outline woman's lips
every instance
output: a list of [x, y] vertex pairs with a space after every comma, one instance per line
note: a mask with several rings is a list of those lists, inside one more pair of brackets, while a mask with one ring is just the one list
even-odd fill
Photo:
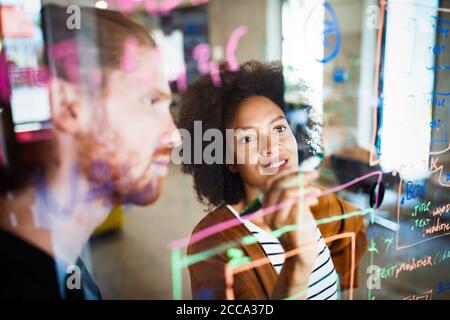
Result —
[[266, 169], [274, 169], [281, 168], [287, 165], [289, 161], [289, 158], [286, 156], [282, 157], [280, 157], [274, 158], [267, 163], [262, 165], [263, 168]]
[[281, 160], [276, 162], [270, 163], [268, 167], [266, 168], [272, 169], [277, 168], [281, 168], [287, 165], [288, 161], [288, 159], [284, 159], [286, 160]]
[[282, 159], [277, 158], [279, 159], [274, 159], [270, 162], [267, 164], [262, 166], [261, 171], [262, 174], [268, 174], [270, 175], [275, 174], [289, 165], [290, 162], [288, 158]]

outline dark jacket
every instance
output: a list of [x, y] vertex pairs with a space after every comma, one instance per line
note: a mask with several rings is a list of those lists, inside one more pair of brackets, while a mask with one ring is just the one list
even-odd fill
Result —
[[101, 299], [101, 295], [99, 290], [80, 258], [76, 264], [80, 268], [81, 284], [81, 289], [74, 288], [70, 290], [66, 287], [66, 281], [70, 274], [63, 274], [67, 270], [62, 269], [63, 275], [58, 274], [57, 267], [57, 263], [51, 256], [35, 247], [23, 240], [7, 232], [0, 230], [0, 272], [2, 279], [0, 286], [0, 300], [59, 300], [63, 299], [72, 300], [82, 300], [86, 299], [85, 293], [88, 289], [92, 296], [89, 298]]

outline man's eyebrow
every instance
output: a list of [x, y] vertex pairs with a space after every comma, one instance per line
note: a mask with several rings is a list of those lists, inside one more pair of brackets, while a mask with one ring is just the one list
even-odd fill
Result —
[[[284, 117], [286, 116], [280, 115], [282, 116], [279, 116], [273, 119], [268, 123], [271, 124], [280, 120], [286, 120], [286, 121], [288, 120]], [[235, 129], [236, 131], [247, 130], [253, 129], [257, 129], [256, 127], [252, 126], [246, 126], [244, 127], [240, 127]]]

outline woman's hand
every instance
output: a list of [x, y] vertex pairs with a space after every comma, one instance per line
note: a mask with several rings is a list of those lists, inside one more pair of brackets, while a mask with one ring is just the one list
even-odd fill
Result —
[[305, 174], [301, 173], [295, 168], [284, 172], [271, 178], [268, 182], [265, 194], [263, 207], [265, 208], [280, 204], [286, 204], [284, 208], [276, 211], [264, 217], [265, 222], [272, 230], [276, 230], [286, 226], [292, 225], [301, 227], [289, 232], [283, 233], [280, 238], [281, 243], [286, 252], [299, 248], [301, 250], [295, 255], [287, 259], [280, 274], [279, 280], [280, 284], [277, 284], [279, 298], [288, 296], [307, 288], [308, 279], [318, 253], [317, 250], [317, 241], [316, 224], [310, 208], [318, 203], [317, 198], [321, 191], [318, 187], [311, 186], [311, 182], [319, 177], [318, 172], [307, 173]]

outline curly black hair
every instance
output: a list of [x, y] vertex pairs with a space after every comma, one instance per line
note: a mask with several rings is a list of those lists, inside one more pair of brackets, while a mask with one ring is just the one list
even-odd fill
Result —
[[[219, 72], [222, 84], [219, 88], [214, 84], [209, 75], [202, 76], [188, 88], [183, 97], [177, 123], [179, 129], [186, 129], [194, 138], [194, 121], [201, 121], [203, 131], [210, 129], [219, 129], [225, 138], [227, 125], [231, 122], [238, 107], [245, 99], [254, 96], [263, 96], [277, 104], [285, 113], [286, 109], [284, 98], [285, 88], [282, 64], [277, 61], [265, 63], [253, 60], [241, 64], [239, 71], [230, 71], [227, 62], [222, 62], [219, 66]], [[240, 175], [230, 171], [225, 163], [219, 164], [194, 164], [192, 153], [189, 163], [183, 161], [182, 168], [183, 172], [193, 176], [195, 191], [200, 202], [209, 206], [209, 209], [227, 204], [235, 204], [241, 201], [245, 195], [243, 184]], [[311, 128], [317, 127], [317, 121], [308, 121]], [[194, 139], [190, 139], [191, 150], [194, 150]], [[210, 142], [203, 142], [202, 153], [205, 148]], [[222, 154], [226, 155], [226, 144], [224, 143]]]

